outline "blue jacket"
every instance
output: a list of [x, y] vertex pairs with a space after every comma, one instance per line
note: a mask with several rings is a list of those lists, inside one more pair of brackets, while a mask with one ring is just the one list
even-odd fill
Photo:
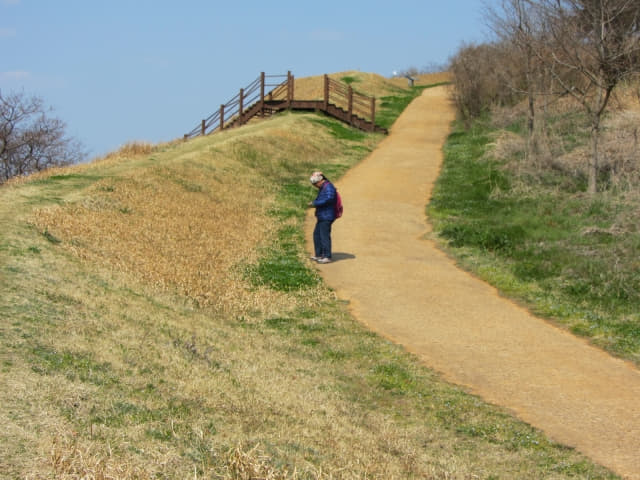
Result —
[[335, 220], [335, 207], [337, 196], [335, 187], [328, 181], [326, 181], [321, 187], [316, 198], [312, 203], [316, 209], [315, 214], [318, 220], [327, 220], [331, 221]]

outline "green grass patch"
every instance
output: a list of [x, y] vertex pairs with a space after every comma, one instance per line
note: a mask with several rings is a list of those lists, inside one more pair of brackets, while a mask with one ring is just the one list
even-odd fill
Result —
[[411, 102], [414, 99], [421, 94], [425, 87], [413, 87], [408, 90], [399, 90], [397, 94], [382, 97], [381, 99], [380, 107], [376, 113], [376, 124], [386, 128], [390, 128], [398, 117]]
[[360, 82], [360, 79], [357, 78], [352, 76], [344, 76], [339, 79], [343, 82], [350, 85], [354, 83]]
[[92, 175], [81, 173], [70, 173], [68, 174], [62, 174], [52, 175], [39, 179], [33, 180], [31, 184], [38, 185], [60, 185], [76, 187], [85, 187], [102, 179], [103, 177], [99, 175]]
[[305, 206], [308, 202], [310, 198], [310, 193], [309, 186], [299, 181], [292, 183], [285, 183], [280, 187], [279, 196], [279, 200], [270, 213], [280, 221], [285, 221], [293, 217], [299, 221], [303, 220], [306, 211]]
[[323, 126], [327, 128], [333, 137], [339, 140], [346, 140], [360, 142], [368, 135], [365, 132], [350, 126], [344, 124], [344, 123], [334, 119], [326, 117], [313, 118], [312, 122]]
[[318, 283], [317, 275], [304, 263], [299, 259], [293, 257], [283, 250], [279, 250], [261, 258], [258, 264], [250, 273], [250, 277], [254, 285], [267, 285], [275, 290], [288, 292], [300, 289], [312, 287]]
[[257, 265], [248, 267], [248, 275], [254, 285], [266, 285], [275, 290], [287, 292], [312, 287], [318, 284], [319, 280], [317, 273], [309, 267], [308, 263], [302, 260], [302, 233], [297, 227], [287, 226], [278, 231], [278, 236], [274, 244], [265, 249], [265, 253], [261, 256]]
[[[514, 170], [486, 155], [492, 132], [487, 122], [479, 122], [467, 131], [457, 125], [447, 141], [443, 168], [428, 209], [437, 233], [446, 243], [446, 247], [465, 266], [506, 293], [526, 303], [535, 312], [560, 322], [575, 333], [589, 337], [597, 344], [616, 354], [640, 363], [640, 344], [638, 336], [640, 316], [640, 276], [635, 258], [640, 239], [637, 229], [611, 230], [614, 224], [623, 224], [636, 206], [624, 203], [612, 195], [586, 196], [581, 188], [561, 189], [562, 185], [578, 185], [583, 181], [565, 172], [547, 171], [538, 176], [517, 177]], [[515, 186], [524, 182], [528, 184], [528, 193], [524, 197]]]
[[406, 393], [414, 387], [415, 381], [413, 377], [403, 365], [396, 363], [386, 363], [374, 367], [372, 374], [372, 381], [383, 389], [401, 395]]
[[105, 362], [98, 362], [94, 360], [92, 353], [81, 353], [66, 351], [59, 351], [53, 348], [40, 345], [33, 348], [31, 352], [33, 360], [32, 367], [34, 372], [44, 375], [50, 375], [56, 373], [61, 373], [70, 381], [78, 380], [87, 383], [102, 386], [116, 383], [118, 379], [113, 373], [109, 364]]

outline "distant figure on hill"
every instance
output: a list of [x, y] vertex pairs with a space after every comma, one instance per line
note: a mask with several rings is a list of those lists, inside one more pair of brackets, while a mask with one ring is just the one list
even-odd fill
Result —
[[336, 218], [336, 213], [335, 209], [337, 198], [337, 192], [333, 184], [326, 178], [322, 172], [316, 171], [310, 177], [311, 184], [319, 190], [316, 199], [308, 203], [308, 207], [315, 208], [316, 224], [314, 229], [313, 236], [315, 254], [310, 258], [315, 261], [323, 264], [332, 262], [332, 254], [331, 231], [332, 225]]

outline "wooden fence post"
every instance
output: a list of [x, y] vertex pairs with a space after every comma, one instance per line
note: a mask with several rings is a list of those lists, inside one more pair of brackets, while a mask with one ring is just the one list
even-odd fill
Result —
[[351, 86], [349, 86], [348, 89], [348, 115], [349, 123], [352, 124], [352, 120], [353, 114], [352, 109], [353, 111], [353, 90]]
[[371, 100], [371, 130], [372, 132], [375, 131], [375, 99], [376, 101], [375, 97], [372, 97]]
[[327, 74], [325, 74], [324, 77], [324, 111], [328, 111], [329, 95], [329, 78]]
[[260, 113], [263, 118], [264, 115], [264, 107], [265, 85], [265, 73], [261, 71], [260, 80]]
[[219, 123], [219, 127], [220, 131], [222, 131], [224, 127], [224, 111], [225, 107], [223, 103], [220, 107], [220, 113], [219, 117], [220, 117]]
[[206, 121], [203, 119], [201, 122], [201, 135], [204, 136], [206, 131]]
[[245, 89], [241, 88], [239, 94], [239, 114], [238, 125], [236, 126], [241, 126], [243, 123], [243, 104], [244, 90]]

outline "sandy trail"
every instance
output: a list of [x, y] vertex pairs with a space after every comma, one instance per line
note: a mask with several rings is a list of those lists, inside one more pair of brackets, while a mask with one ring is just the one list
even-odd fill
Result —
[[[461, 270], [424, 235], [431, 231], [424, 212], [442, 162], [442, 147], [454, 115], [445, 86], [427, 90], [409, 106], [396, 122], [390, 134], [369, 157], [347, 173], [337, 184], [345, 202], [345, 216], [335, 223], [333, 233], [334, 263], [320, 266], [321, 275], [342, 299], [349, 300], [355, 317], [373, 330], [406, 348], [449, 381], [464, 386], [487, 401], [510, 409], [521, 419], [542, 430], [555, 441], [576, 448], [597, 462], [630, 479], [640, 479], [640, 371], [628, 363], [614, 358], [540, 319], [498, 295], [495, 289]], [[307, 231], [308, 243], [313, 221], [309, 219]]]

